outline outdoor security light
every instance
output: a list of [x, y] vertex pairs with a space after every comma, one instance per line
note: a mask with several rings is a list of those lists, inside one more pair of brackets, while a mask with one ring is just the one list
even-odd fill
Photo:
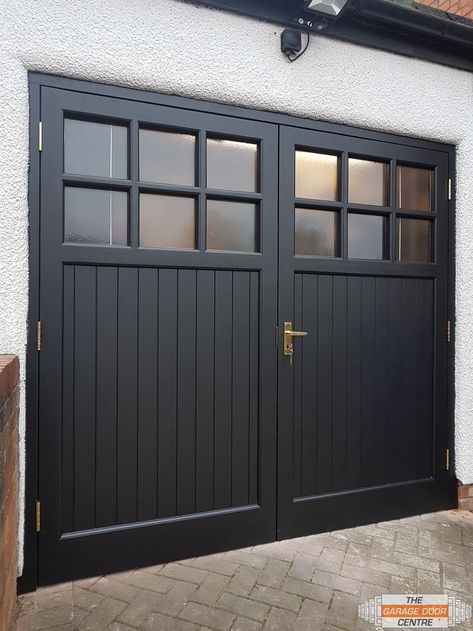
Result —
[[317, 12], [332, 16], [337, 17], [347, 3], [348, 0], [310, 0], [310, 1], [306, 8], [311, 11]]

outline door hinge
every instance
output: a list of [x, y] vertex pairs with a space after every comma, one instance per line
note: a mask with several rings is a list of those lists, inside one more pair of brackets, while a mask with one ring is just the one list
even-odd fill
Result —
[[450, 343], [451, 341], [451, 321], [449, 320], [447, 320], [446, 335], [447, 343]]
[[40, 153], [43, 149], [43, 126], [42, 121], [39, 121], [38, 126], [38, 151], [40, 151]]
[[42, 341], [42, 326], [41, 321], [37, 321], [36, 326], [36, 349], [38, 352], [41, 351]]
[[450, 177], [448, 180], [448, 200], [451, 200], [452, 198], [452, 180]]
[[448, 472], [450, 469], [450, 451], [448, 447], [445, 451], [445, 468]]
[[37, 500], [35, 506], [35, 515], [36, 533], [40, 532], [41, 528], [41, 504], [39, 500]]

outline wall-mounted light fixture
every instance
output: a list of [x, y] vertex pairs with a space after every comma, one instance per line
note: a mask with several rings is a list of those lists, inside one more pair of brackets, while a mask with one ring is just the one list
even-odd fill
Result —
[[[349, 0], [305, 0], [299, 12], [299, 17], [296, 18], [295, 23], [298, 27], [298, 30], [289, 28], [284, 30], [281, 34], [281, 50], [285, 54], [289, 61], [294, 61], [300, 57], [307, 49], [311, 33], [318, 33], [322, 32], [335, 20], [339, 17]], [[307, 38], [306, 45], [302, 49], [302, 36], [300, 28], [306, 30], [307, 34]]]

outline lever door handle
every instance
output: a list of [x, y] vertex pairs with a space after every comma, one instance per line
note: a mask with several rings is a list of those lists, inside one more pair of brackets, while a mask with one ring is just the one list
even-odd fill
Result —
[[283, 334], [284, 338], [283, 349], [283, 354], [286, 356], [292, 357], [293, 353], [293, 348], [292, 337], [304, 337], [308, 335], [308, 332], [304, 331], [294, 331], [292, 328], [292, 322], [286, 321], [284, 324]]

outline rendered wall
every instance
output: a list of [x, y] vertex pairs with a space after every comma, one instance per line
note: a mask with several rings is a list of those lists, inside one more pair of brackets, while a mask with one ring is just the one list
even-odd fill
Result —
[[[306, 54], [295, 63], [288, 63], [279, 50], [280, 27], [174, 0], [0, 0], [0, 171], [3, 179], [0, 188], [0, 352], [19, 354], [24, 379], [28, 285], [27, 248], [28, 240], [28, 69], [182, 95], [298, 115], [453, 143], [458, 146], [457, 230], [456, 427], [456, 474], [464, 484], [473, 482], [473, 283], [473, 76], [469, 73], [321, 37], [313, 38]], [[24, 408], [22, 404], [20, 464], [24, 476]]]

